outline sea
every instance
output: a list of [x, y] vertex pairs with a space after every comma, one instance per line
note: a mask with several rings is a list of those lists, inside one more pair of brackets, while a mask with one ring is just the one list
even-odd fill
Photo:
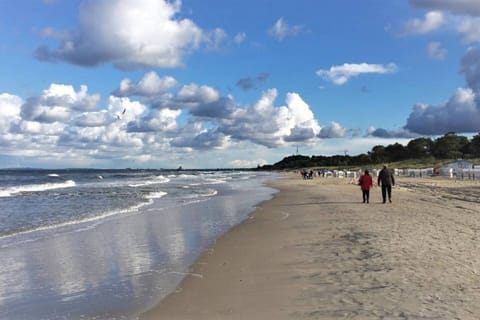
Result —
[[185, 276], [192, 276], [190, 268], [196, 258], [226, 232], [248, 218], [261, 202], [272, 198], [276, 191], [264, 184], [280, 177], [270, 172], [227, 170], [147, 170], [133, 169], [111, 170], [89, 169], [2, 169], [0, 173], [0, 319], [44, 320], [63, 319], [114, 319], [131, 320], [155, 305], [176, 288]]

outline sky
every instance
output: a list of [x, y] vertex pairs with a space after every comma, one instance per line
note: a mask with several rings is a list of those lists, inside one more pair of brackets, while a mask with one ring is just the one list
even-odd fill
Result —
[[357, 154], [369, 152], [374, 145], [405, 144], [417, 137], [437, 137], [449, 132], [472, 136], [480, 131], [480, 2], [476, 0], [228, 0], [0, 0], [0, 167], [87, 168], [245, 168], [274, 163], [292, 154], [315, 155]]

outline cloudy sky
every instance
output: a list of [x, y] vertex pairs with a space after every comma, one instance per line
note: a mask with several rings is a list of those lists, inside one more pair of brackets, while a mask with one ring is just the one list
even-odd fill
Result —
[[480, 132], [480, 2], [476, 0], [307, 0], [285, 1], [261, 0], [20, 0], [0, 2], [0, 167], [24, 167], [177, 168], [255, 167], [259, 164], [274, 163], [296, 152], [306, 155], [360, 154], [379, 144], [406, 143], [411, 139], [422, 136], [435, 137], [451, 131], [466, 135]]

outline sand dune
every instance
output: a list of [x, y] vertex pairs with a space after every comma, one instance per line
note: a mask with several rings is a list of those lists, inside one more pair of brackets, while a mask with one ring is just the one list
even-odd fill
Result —
[[480, 319], [480, 181], [398, 178], [393, 191], [393, 203], [382, 204], [379, 188], [373, 188], [370, 204], [362, 204], [360, 188], [347, 179], [321, 178], [306, 181], [292, 175], [271, 184], [281, 191], [272, 200], [261, 204], [248, 220], [228, 233], [201, 256], [177, 291], [144, 315], [141, 319]]

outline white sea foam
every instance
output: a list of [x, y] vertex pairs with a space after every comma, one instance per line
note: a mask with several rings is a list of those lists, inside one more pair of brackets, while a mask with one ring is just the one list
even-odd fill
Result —
[[59, 175], [55, 173], [51, 173], [53, 174], [49, 174], [46, 176], [53, 177], [59, 177]]
[[127, 186], [132, 187], [139, 187], [157, 184], [162, 184], [166, 183], [170, 181], [170, 179], [161, 175], [158, 176], [153, 179], [133, 184], [130, 184]]
[[222, 184], [227, 182], [226, 180], [218, 179], [214, 179], [210, 178], [208, 179], [204, 179], [206, 180], [202, 183], [205, 184]]
[[56, 183], [35, 184], [11, 187], [3, 189], [0, 189], [0, 197], [9, 197], [20, 193], [27, 192], [39, 192], [48, 190], [66, 188], [73, 187], [77, 184], [72, 180], [67, 180], [67, 181]]
[[218, 191], [214, 189], [206, 189], [204, 194], [201, 194], [202, 197], [210, 197], [214, 196], [218, 194]]
[[[98, 215], [81, 219], [68, 221], [60, 223], [44, 226], [38, 227], [30, 230], [17, 232], [13, 234], [3, 235], [5, 236], [0, 236], [0, 240], [8, 239], [9, 238], [31, 234], [39, 232], [43, 232], [55, 229], [71, 227], [72, 226], [86, 224], [92, 224], [82, 228], [76, 229], [77, 232], [86, 230], [90, 229], [94, 227], [105, 219], [116, 215], [129, 213], [138, 212], [140, 208], [152, 204], [153, 200], [150, 199], [148, 202], [138, 204], [124, 209], [108, 211], [100, 213]], [[0, 246], [1, 247], [7, 247], [8, 243], [7, 245]]]
[[177, 178], [182, 179], [198, 179], [201, 177], [198, 175], [193, 175], [185, 174], [181, 174], [177, 176], [179, 177]]
[[169, 193], [161, 191], [159, 191], [157, 192], [151, 192], [145, 196], [145, 198], [150, 199], [156, 199], [161, 198]]
[[202, 190], [201, 193], [189, 194], [191, 195], [185, 196], [185, 198], [190, 199], [196, 199], [210, 197], [214, 196], [218, 194], [218, 191], [214, 189], [210, 188], [209, 188]]

